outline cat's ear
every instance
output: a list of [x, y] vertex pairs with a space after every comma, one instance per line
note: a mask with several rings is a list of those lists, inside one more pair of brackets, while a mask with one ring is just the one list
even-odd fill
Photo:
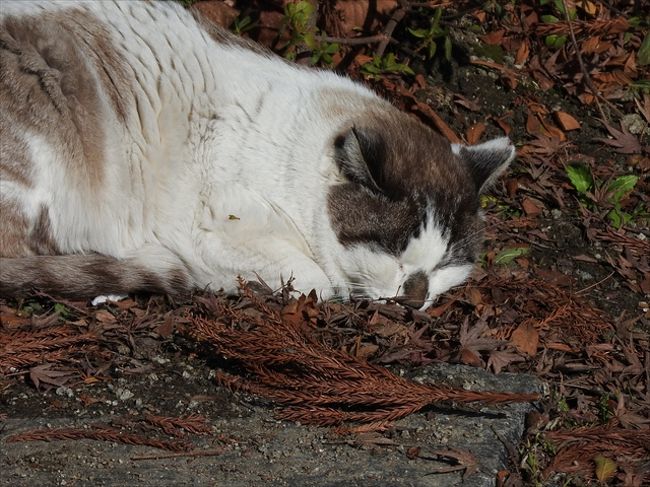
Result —
[[342, 173], [350, 180], [356, 182], [376, 191], [380, 191], [382, 179], [381, 171], [386, 155], [386, 145], [380, 134], [375, 131], [354, 126], [335, 139], [335, 159]]
[[467, 146], [459, 144], [452, 144], [452, 151], [466, 162], [469, 168], [479, 193], [485, 192], [507, 168], [515, 156], [515, 147], [506, 136], [504, 137], [491, 140], [481, 144], [471, 146]]

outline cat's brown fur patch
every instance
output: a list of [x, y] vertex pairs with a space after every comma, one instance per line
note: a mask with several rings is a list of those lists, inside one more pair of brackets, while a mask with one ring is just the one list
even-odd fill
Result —
[[8, 295], [17, 296], [27, 293], [31, 289], [38, 289], [49, 294], [79, 298], [84, 297], [88, 298], [107, 293], [119, 294], [138, 292], [149, 292], [164, 293], [175, 296], [184, 296], [190, 287], [190, 280], [187, 272], [180, 268], [173, 268], [164, 273], [157, 273], [145, 268], [137, 262], [131, 259], [120, 260], [112, 257], [96, 254], [91, 255], [33, 256], [14, 259], [0, 258], [0, 296]]
[[389, 118], [386, 109], [381, 113], [369, 110], [362, 114], [355, 123], [360, 133], [370, 133], [371, 156], [369, 163], [379, 192], [355, 182], [336, 185], [331, 189], [328, 203], [331, 220], [340, 242], [346, 245], [358, 243], [375, 243], [385, 250], [396, 255], [403, 251], [410, 238], [417, 235], [427, 216], [427, 208], [433, 208], [442, 229], [448, 229], [451, 242], [460, 239], [464, 231], [477, 220], [478, 198], [469, 170], [465, 163], [454, 155], [448, 142], [416, 119], [391, 107]]
[[0, 256], [11, 257], [17, 257], [30, 254], [31, 252], [25, 237], [28, 233], [29, 227], [27, 219], [20, 210], [16, 203], [4, 199], [0, 199]]
[[[77, 192], [92, 192], [103, 185], [106, 155], [105, 126], [113, 116], [125, 123], [132, 108], [131, 89], [133, 78], [114, 46], [108, 29], [86, 10], [75, 8], [47, 12], [36, 16], [6, 17], [0, 26], [0, 105], [2, 112], [0, 123], [0, 176], [5, 183], [13, 183], [27, 190], [35, 184], [31, 177], [35, 170], [30, 159], [28, 140], [41, 139], [51, 146], [59, 166], [53, 165], [52, 169], [63, 174]], [[24, 214], [16, 211], [3, 211], [0, 216], [3, 235], [0, 239], [0, 256], [26, 255], [32, 252], [53, 254], [57, 249], [51, 231], [48, 209], [44, 207], [29, 222]], [[3, 208], [17, 207], [15, 200], [2, 200]]]

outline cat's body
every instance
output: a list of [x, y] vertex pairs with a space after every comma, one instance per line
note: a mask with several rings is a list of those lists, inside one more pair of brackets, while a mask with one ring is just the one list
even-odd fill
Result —
[[409, 295], [422, 302], [465, 280], [475, 257], [479, 191], [513, 158], [514, 150], [505, 138], [474, 148], [455, 147], [358, 84], [329, 72], [299, 68], [200, 22], [176, 4], [151, 2], [19, 2], [0, 5], [0, 294], [15, 294], [36, 286], [48, 292], [79, 296], [147, 290], [175, 293], [194, 288], [236, 290], [238, 275], [251, 280], [258, 276], [274, 287], [293, 274], [298, 289], [316, 288], [325, 297], [358, 293], [376, 298]]

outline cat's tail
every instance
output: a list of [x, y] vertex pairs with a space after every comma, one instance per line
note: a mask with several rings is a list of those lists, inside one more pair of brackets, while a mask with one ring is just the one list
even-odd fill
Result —
[[56, 296], [75, 298], [91, 298], [99, 295], [144, 292], [164, 293], [177, 297], [185, 296], [191, 289], [191, 280], [189, 272], [179, 259], [168, 252], [154, 252], [121, 259], [99, 254], [51, 255], [40, 255], [15, 258], [0, 258], [0, 296], [17, 297], [36, 290]]

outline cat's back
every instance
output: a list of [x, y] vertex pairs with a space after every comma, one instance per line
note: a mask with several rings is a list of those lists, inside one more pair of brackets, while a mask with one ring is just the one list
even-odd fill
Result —
[[138, 74], [125, 57], [123, 44], [135, 44], [121, 35], [133, 36], [134, 28], [127, 28], [130, 17], [120, 11], [131, 4], [144, 23], [147, 8], [145, 2], [88, 2], [4, 1], [0, 7], [0, 177], [2, 184], [0, 194], [0, 210], [4, 220], [12, 222], [1, 235], [0, 247], [5, 255], [21, 255], [27, 252], [46, 253], [83, 250], [93, 246], [93, 242], [106, 242], [100, 248], [107, 250], [116, 246], [114, 241], [97, 228], [106, 211], [102, 209], [109, 198], [116, 199], [115, 214], [128, 213], [124, 203], [120, 204], [118, 187], [128, 187], [128, 171], [124, 164], [127, 154], [137, 149], [128, 146], [138, 142], [136, 135], [130, 139], [126, 135], [137, 133], [140, 122], [138, 101], [137, 84]]

